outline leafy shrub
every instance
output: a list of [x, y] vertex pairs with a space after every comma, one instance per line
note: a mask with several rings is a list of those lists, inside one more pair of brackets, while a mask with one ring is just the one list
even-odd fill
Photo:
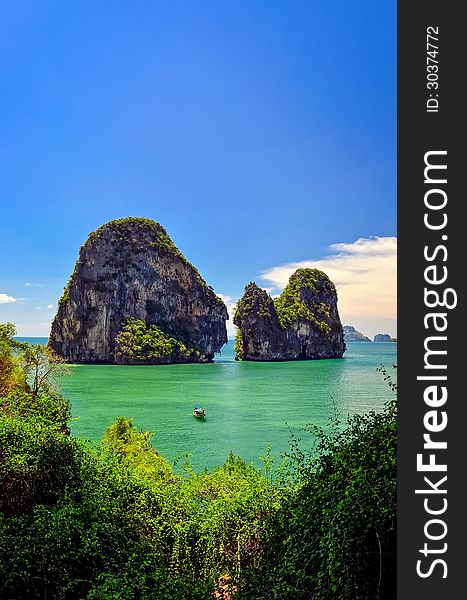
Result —
[[103, 446], [108, 446], [113, 451], [123, 464], [129, 468], [137, 471], [142, 476], [153, 478], [157, 477], [169, 480], [175, 479], [170, 464], [154, 450], [151, 444], [152, 433], [138, 431], [134, 425], [133, 420], [122, 417], [118, 417], [115, 423], [106, 430], [103, 440]]
[[234, 347], [235, 355], [235, 359], [238, 360], [242, 360], [244, 355], [243, 336], [240, 328], [238, 328], [236, 333]]
[[17, 388], [27, 390], [26, 375], [18, 364], [18, 360], [16, 355], [22, 345], [14, 339], [16, 331], [15, 326], [10, 323], [0, 324], [0, 397]]
[[128, 318], [116, 338], [115, 358], [116, 362], [127, 363], [155, 363], [199, 361], [203, 359], [203, 355], [198, 349], [188, 346], [182, 341], [169, 335], [156, 325], [147, 325], [144, 321], [134, 318]]
[[261, 566], [247, 578], [241, 598], [259, 600], [268, 598], [293, 599], [317, 599], [362, 600], [395, 598], [396, 498], [396, 442], [397, 436], [395, 402], [390, 402], [384, 412], [352, 417], [343, 432], [336, 428], [330, 435], [315, 429], [319, 439], [317, 457], [295, 450], [294, 457], [296, 486], [286, 489], [280, 511], [269, 520], [263, 532], [264, 551]]
[[67, 486], [78, 477], [78, 468], [74, 455], [76, 440], [71, 440], [55, 427], [41, 419], [35, 418], [12, 418], [0, 415], [0, 509], [6, 515], [21, 515], [39, 504], [49, 504], [58, 500]]
[[16, 388], [5, 395], [0, 397], [0, 414], [7, 415], [11, 417], [34, 418], [42, 422], [56, 427], [64, 432], [67, 432], [67, 423], [70, 419], [70, 403], [58, 394], [46, 393], [35, 395], [30, 392], [20, 388]]

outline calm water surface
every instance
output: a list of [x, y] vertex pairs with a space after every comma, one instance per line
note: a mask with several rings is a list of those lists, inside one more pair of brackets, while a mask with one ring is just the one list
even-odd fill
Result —
[[[381, 409], [392, 393], [377, 369], [382, 363], [390, 372], [396, 360], [397, 343], [349, 343], [344, 359], [271, 363], [234, 362], [233, 341], [229, 341], [213, 364], [150, 366], [79, 365], [72, 366], [72, 374], [64, 378], [61, 385], [63, 395], [71, 401], [73, 417], [72, 430], [75, 435], [98, 441], [107, 427], [120, 415], [133, 418], [138, 428], [154, 432], [153, 446], [170, 461], [186, 453], [191, 453], [191, 463], [196, 470], [222, 464], [231, 450], [248, 462], [260, 465], [259, 456], [265, 453], [269, 442], [276, 457], [288, 449], [289, 427], [296, 431], [309, 423], [326, 426], [334, 413], [344, 419], [346, 415]], [[205, 407], [207, 416], [205, 421], [196, 420], [192, 415], [194, 403]]]

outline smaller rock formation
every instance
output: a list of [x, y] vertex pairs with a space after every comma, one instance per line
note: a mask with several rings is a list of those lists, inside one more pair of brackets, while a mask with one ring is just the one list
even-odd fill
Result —
[[393, 338], [388, 334], [376, 334], [374, 337], [374, 342], [392, 342], [393, 340]]
[[343, 329], [346, 342], [371, 342], [371, 339], [367, 337], [350, 325], [344, 325]]
[[253, 282], [246, 286], [244, 295], [238, 303], [233, 323], [238, 327], [235, 349], [237, 360], [262, 361], [273, 361], [330, 358], [341, 358], [345, 350], [344, 336], [337, 308], [337, 294], [334, 285], [324, 272], [315, 269], [298, 269], [290, 278], [288, 283], [280, 296], [274, 300], [266, 292]]

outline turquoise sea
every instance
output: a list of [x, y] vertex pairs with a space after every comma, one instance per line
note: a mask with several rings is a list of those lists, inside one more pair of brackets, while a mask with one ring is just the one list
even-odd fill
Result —
[[[265, 455], [269, 442], [276, 460], [288, 449], [290, 429], [301, 438], [300, 428], [311, 423], [326, 427], [335, 414], [344, 421], [347, 415], [381, 409], [392, 393], [378, 368], [382, 363], [396, 379], [392, 364], [396, 363], [397, 343], [348, 343], [344, 359], [267, 363], [235, 362], [232, 339], [211, 364], [145, 366], [75, 365], [61, 383], [61, 392], [72, 402], [72, 430], [75, 435], [98, 441], [108, 426], [120, 415], [133, 419], [139, 429], [154, 432], [153, 446], [170, 461], [191, 452], [190, 462], [195, 470], [222, 464], [231, 450], [248, 462], [260, 465], [260, 455]], [[192, 416], [193, 404], [199, 404], [206, 409], [206, 421], [200, 421]], [[303, 446], [311, 443], [309, 434], [303, 437]], [[42, 339], [23, 338], [29, 341], [46, 341]]]

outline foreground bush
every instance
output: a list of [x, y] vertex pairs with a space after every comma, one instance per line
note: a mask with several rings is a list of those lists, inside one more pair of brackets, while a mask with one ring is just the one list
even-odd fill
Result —
[[[109, 433], [104, 444], [97, 450], [86, 443], [64, 435], [57, 428], [33, 418], [1, 417], [0, 422], [0, 442], [2, 449], [0, 464], [0, 585], [6, 598], [170, 598], [203, 599], [211, 596], [220, 578], [232, 572], [237, 574], [255, 558], [247, 549], [254, 548], [260, 528], [260, 517], [270, 508], [272, 495], [259, 472], [232, 455], [224, 465], [211, 473], [175, 475], [167, 462], [145, 446], [146, 435], [117, 423], [127, 441], [115, 440], [115, 427]], [[110, 437], [117, 449], [108, 442]]]
[[396, 597], [396, 442], [397, 436], [395, 402], [390, 402], [383, 413], [372, 413], [351, 418], [345, 431], [337, 429], [330, 434], [319, 431], [317, 453], [312, 456], [302, 453], [296, 447], [294, 452], [295, 485], [285, 491], [280, 510], [269, 520], [265, 528], [262, 541], [264, 548], [261, 564], [246, 580], [242, 597], [257, 600], [269, 598], [286, 599], [302, 599], [382, 600]]

